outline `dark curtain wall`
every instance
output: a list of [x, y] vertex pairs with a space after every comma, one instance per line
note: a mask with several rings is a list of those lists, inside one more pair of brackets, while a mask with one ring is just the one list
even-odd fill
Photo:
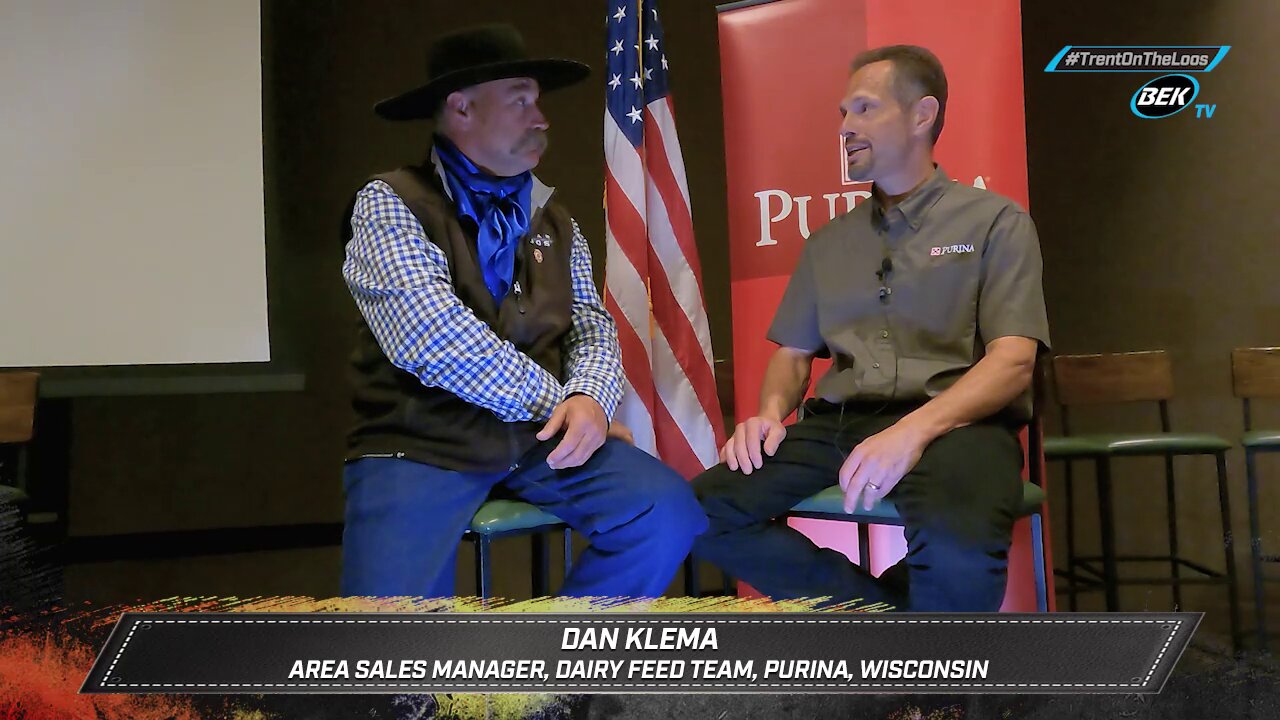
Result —
[[[1231, 397], [1229, 349], [1236, 346], [1280, 346], [1280, 287], [1275, 280], [1280, 255], [1280, 214], [1272, 194], [1280, 184], [1275, 162], [1280, 153], [1271, 118], [1280, 106], [1280, 90], [1265, 79], [1280, 60], [1280, 50], [1271, 39], [1280, 27], [1280, 7], [1273, 3], [1198, 2], [1080, 3], [1023, 2], [1031, 202], [1045, 254], [1045, 283], [1056, 352], [1069, 353], [1166, 349], [1173, 357], [1177, 398], [1171, 405], [1174, 429], [1208, 431], [1235, 439], [1242, 429], [1240, 403]], [[1044, 74], [1045, 63], [1064, 45], [1108, 45], [1227, 44], [1234, 46], [1220, 67], [1202, 76], [1198, 102], [1218, 105], [1211, 120], [1196, 120], [1193, 109], [1163, 120], [1140, 120], [1127, 109], [1130, 97], [1151, 74]], [[1118, 461], [1116, 490], [1117, 543], [1122, 554], [1167, 552], [1162, 459]], [[1182, 546], [1190, 558], [1221, 568], [1222, 547], [1212, 459], [1194, 459], [1178, 464], [1178, 501]], [[1156, 408], [1143, 406], [1080, 413], [1076, 430], [1158, 429]], [[1229, 458], [1236, 538], [1247, 538], [1243, 456], [1239, 451]], [[1121, 598], [1126, 608], [1169, 608], [1166, 589], [1134, 588]], [[1097, 551], [1093, 489], [1081, 487], [1084, 520], [1080, 528], [1087, 550]], [[1189, 609], [1225, 608], [1225, 592], [1198, 587], [1183, 594]], [[1263, 517], [1274, 516], [1280, 500], [1272, 482], [1264, 482]], [[1126, 568], [1128, 575], [1166, 576], [1167, 565]], [[1279, 477], [1280, 464], [1260, 463], [1264, 479]], [[1234, 542], [1238, 559], [1247, 560], [1248, 541]], [[1276, 522], [1266, 539], [1275, 548]], [[1278, 419], [1263, 406], [1263, 418]]]

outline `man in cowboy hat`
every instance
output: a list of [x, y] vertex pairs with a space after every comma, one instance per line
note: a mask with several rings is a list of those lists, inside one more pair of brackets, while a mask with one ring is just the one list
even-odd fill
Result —
[[564, 595], [655, 597], [663, 593], [706, 519], [687, 483], [665, 465], [621, 439], [626, 431], [609, 426], [624, 387], [615, 327], [593, 284], [590, 250], [575, 220], [533, 172], [547, 146], [548, 123], [538, 107], [539, 93], [575, 84], [589, 73], [587, 66], [569, 60], [528, 58], [520, 33], [505, 25], [464, 30], [436, 40], [429, 52], [427, 84], [377, 104], [374, 111], [386, 120], [434, 120], [433, 144], [427, 162], [376, 176], [355, 196], [343, 275], [362, 316], [354, 355], [356, 424], [350, 435], [344, 478], [346, 501], [342, 587], [344, 595], [452, 596], [456, 546], [475, 512], [494, 490], [511, 494], [557, 515], [591, 542], [561, 588]]

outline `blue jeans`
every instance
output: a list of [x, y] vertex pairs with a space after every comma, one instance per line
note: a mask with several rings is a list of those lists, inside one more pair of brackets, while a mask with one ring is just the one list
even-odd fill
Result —
[[560, 594], [568, 596], [656, 597], [663, 594], [697, 536], [707, 528], [707, 519], [686, 480], [645, 452], [611, 438], [581, 467], [553, 471], [544, 460], [558, 440], [541, 443], [524, 456], [512, 472], [464, 473], [396, 458], [365, 458], [347, 464], [344, 473], [346, 503], [343, 554], [342, 593], [346, 596], [398, 596], [445, 597], [453, 595], [457, 545], [476, 511], [497, 487], [560, 518], [590, 541], [566, 579]]

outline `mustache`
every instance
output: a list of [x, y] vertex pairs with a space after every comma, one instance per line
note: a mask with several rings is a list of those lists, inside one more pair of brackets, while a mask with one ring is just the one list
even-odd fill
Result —
[[548, 146], [549, 142], [548, 133], [542, 130], [532, 130], [521, 139], [516, 148], [518, 150], [531, 150], [544, 151]]

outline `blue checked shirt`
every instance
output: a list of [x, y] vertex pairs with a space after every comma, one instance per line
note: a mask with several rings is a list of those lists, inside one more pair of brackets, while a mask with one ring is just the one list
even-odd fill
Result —
[[488, 409], [503, 421], [546, 421], [559, 403], [571, 394], [582, 393], [596, 400], [611, 420], [623, 393], [623, 377], [614, 321], [604, 308], [593, 281], [590, 249], [575, 220], [571, 265], [573, 304], [571, 327], [564, 340], [564, 384], [482, 321], [455, 295], [445, 254], [428, 238], [415, 216], [387, 184], [375, 180], [359, 191], [351, 220], [353, 236], [347, 247], [342, 273], [358, 308], [388, 359], [397, 367], [416, 375], [424, 385], [443, 389], [470, 403]]

